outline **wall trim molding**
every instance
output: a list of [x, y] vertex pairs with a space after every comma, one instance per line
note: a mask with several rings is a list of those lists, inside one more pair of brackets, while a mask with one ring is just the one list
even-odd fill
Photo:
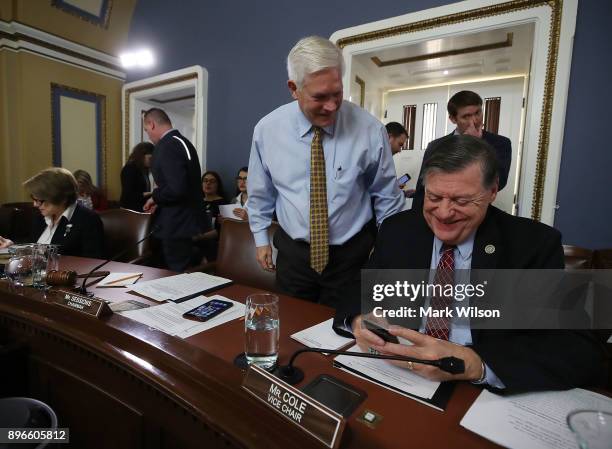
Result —
[[106, 96], [98, 93], [87, 91], [69, 86], [55, 83], [50, 83], [51, 102], [52, 156], [53, 166], [62, 167], [61, 111], [59, 102], [62, 96], [93, 103], [96, 107], [96, 167], [97, 183], [98, 187], [105, 189], [107, 185], [107, 135], [106, 106]]
[[33, 27], [14, 21], [8, 22], [0, 21], [0, 51], [6, 49], [18, 52], [24, 51], [93, 71], [100, 74], [122, 80], [126, 80], [126, 74], [121, 69], [120, 61], [118, 57], [85, 46]]

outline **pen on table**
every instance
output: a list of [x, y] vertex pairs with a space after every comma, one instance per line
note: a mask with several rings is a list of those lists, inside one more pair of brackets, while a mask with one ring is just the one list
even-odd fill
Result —
[[109, 282], [108, 282], [104, 285], [109, 285], [125, 281], [131, 279], [139, 277], [143, 275], [140, 273], [139, 273], [125, 277]]

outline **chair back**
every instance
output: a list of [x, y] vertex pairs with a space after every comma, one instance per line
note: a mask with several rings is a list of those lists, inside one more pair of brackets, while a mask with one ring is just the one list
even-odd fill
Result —
[[14, 223], [14, 217], [16, 209], [9, 207], [0, 207], [0, 236], [12, 239], [13, 235]]
[[[20, 202], [6, 203], [2, 205], [2, 208], [8, 208], [13, 210], [12, 227], [9, 236], [14, 242], [19, 243], [27, 242], [31, 236], [32, 225], [35, 217], [40, 213], [37, 208], [34, 207], [32, 201], [28, 202]], [[4, 235], [2, 236], [6, 237], [8, 236]]]
[[112, 257], [120, 252], [129, 248], [127, 252], [116, 260], [122, 262], [144, 264], [151, 253], [151, 247], [150, 238], [137, 245], [134, 245], [149, 233], [151, 228], [151, 214], [147, 213], [141, 213], [125, 209], [111, 209], [99, 212], [99, 214], [104, 226], [104, 231], [106, 247], [106, 257]]
[[593, 262], [593, 268], [602, 269], [612, 269], [612, 249], [602, 249], [594, 251]]
[[580, 247], [569, 245], [563, 245], [564, 253], [565, 265], [566, 269], [591, 269], [593, 261], [593, 250], [588, 249]]
[[[219, 243], [219, 249], [216, 264], [216, 274], [233, 280], [238, 283], [273, 292], [277, 292], [275, 273], [263, 270], [257, 261], [255, 242], [247, 221], [228, 219], [224, 219], [221, 227]], [[268, 230], [270, 241], [278, 228], [278, 224], [273, 222]]]

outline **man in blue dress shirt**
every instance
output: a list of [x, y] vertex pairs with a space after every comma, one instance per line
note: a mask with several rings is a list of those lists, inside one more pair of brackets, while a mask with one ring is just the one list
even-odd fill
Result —
[[[376, 228], [385, 218], [403, 209], [404, 199], [398, 187], [387, 134], [383, 124], [361, 108], [343, 100], [342, 76], [344, 64], [340, 49], [325, 38], [313, 36], [300, 40], [289, 53], [287, 64], [289, 77], [288, 86], [294, 101], [278, 108], [263, 118], [255, 127], [249, 165], [249, 220], [257, 248], [257, 259], [263, 269], [276, 272], [278, 286], [287, 293], [297, 297], [335, 306], [346, 283], [358, 280], [360, 269], [365, 262], [372, 247]], [[273, 262], [271, 246], [267, 231], [275, 211], [281, 228], [274, 236], [274, 244], [278, 251], [276, 266]], [[321, 211], [321, 206], [327, 219], [316, 224], [313, 244], [311, 210]], [[322, 244], [319, 237], [322, 233], [325, 237], [323, 264], [316, 267], [312, 256], [315, 249], [320, 254]], [[324, 192], [324, 204], [313, 204], [311, 190]], [[310, 149], [322, 147], [321, 160], [315, 161]], [[311, 166], [319, 167], [322, 179], [313, 180]]]

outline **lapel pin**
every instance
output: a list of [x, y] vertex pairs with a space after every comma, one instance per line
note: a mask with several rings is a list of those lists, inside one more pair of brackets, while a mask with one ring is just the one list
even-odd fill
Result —
[[494, 245], [490, 244], [489, 244], [485, 246], [485, 253], [490, 255], [494, 253], [496, 249]]
[[63, 237], [66, 238], [68, 234], [69, 234], [73, 225], [70, 223], [66, 225], [65, 231]]

